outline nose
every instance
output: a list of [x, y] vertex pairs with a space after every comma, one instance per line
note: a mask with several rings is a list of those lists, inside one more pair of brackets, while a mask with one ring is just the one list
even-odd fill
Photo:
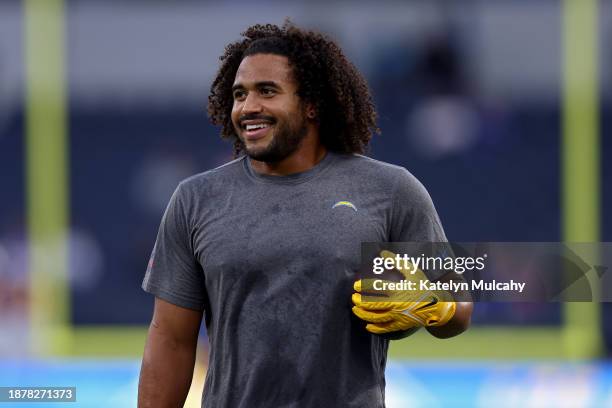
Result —
[[262, 112], [262, 105], [260, 100], [255, 92], [250, 92], [246, 97], [243, 104], [242, 109], [242, 114], [257, 113]]

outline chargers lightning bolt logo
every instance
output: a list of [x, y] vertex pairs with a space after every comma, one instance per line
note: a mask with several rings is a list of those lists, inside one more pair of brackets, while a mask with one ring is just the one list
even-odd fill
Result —
[[357, 212], [358, 211], [354, 204], [348, 201], [337, 201], [332, 207], [332, 209], [338, 207], [342, 206], [346, 206], [353, 209], [353, 210]]

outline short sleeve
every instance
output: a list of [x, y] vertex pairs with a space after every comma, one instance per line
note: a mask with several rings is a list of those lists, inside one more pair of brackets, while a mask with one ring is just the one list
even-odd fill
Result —
[[174, 193], [164, 213], [142, 285], [145, 291], [178, 306], [202, 311], [206, 302], [203, 271], [194, 254], [189, 223], [189, 217], [186, 210], [188, 199], [185, 189], [181, 183]]
[[407, 170], [403, 169], [397, 178], [394, 191], [391, 215], [390, 232], [390, 241], [395, 242], [446, 242], [447, 240], [438, 215], [431, 198], [424, 186], [411, 174]]
[[[393, 201], [390, 238], [390, 242], [416, 242], [423, 243], [419, 250], [432, 256], [437, 256], [441, 257], [452, 256], [452, 250], [449, 245], [438, 215], [431, 198], [424, 186], [411, 174], [407, 170], [403, 169], [397, 180]], [[444, 270], [432, 269], [426, 269], [425, 273], [429, 279], [436, 280], [448, 273]], [[414, 256], [419, 254], [411, 254]]]

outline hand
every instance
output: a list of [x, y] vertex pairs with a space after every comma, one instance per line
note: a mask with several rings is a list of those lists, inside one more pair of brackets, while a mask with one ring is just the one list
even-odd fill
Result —
[[[419, 290], [419, 282], [428, 279], [424, 273], [412, 264], [410, 269], [398, 268], [407, 282], [414, 282], [414, 290], [374, 290], [375, 279], [357, 280], [354, 285], [355, 292], [352, 296], [352, 300], [355, 306], [351, 309], [355, 315], [368, 323], [365, 328], [372, 333], [381, 334], [405, 330], [417, 327], [443, 326], [455, 315], [456, 305], [449, 292], [434, 290]], [[389, 251], [384, 250], [379, 254], [385, 258], [395, 258], [395, 254]], [[382, 284], [393, 282], [381, 280]]]

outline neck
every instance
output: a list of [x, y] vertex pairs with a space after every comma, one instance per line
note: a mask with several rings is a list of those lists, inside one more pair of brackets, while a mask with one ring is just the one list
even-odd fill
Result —
[[295, 151], [285, 158], [277, 162], [266, 162], [250, 159], [252, 167], [258, 173], [267, 175], [282, 176], [303, 172], [312, 168], [324, 158], [327, 150], [320, 142], [319, 135], [313, 132], [309, 132], [300, 145]]

